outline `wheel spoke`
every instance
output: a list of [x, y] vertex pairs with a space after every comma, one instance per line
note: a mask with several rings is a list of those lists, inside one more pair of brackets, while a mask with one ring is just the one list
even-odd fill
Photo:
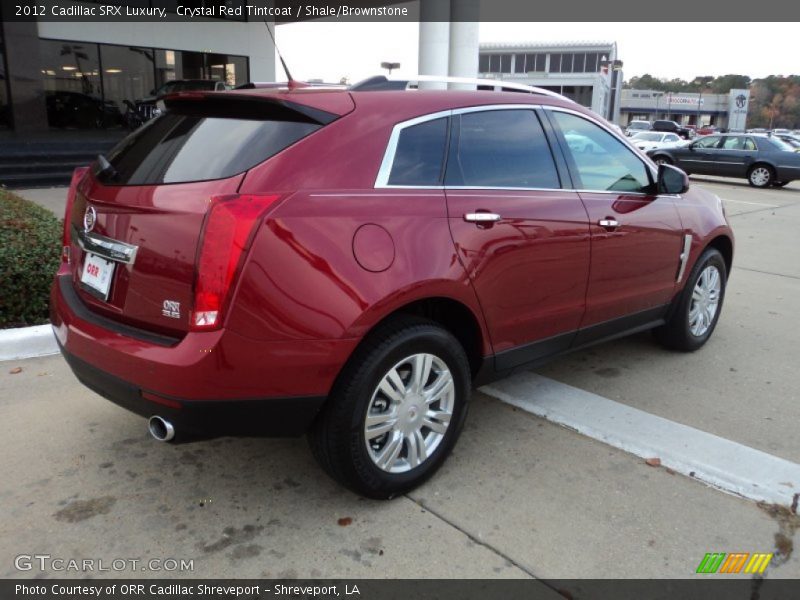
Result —
[[396, 368], [392, 368], [386, 375], [379, 384], [379, 389], [394, 403], [398, 403], [402, 401], [406, 393], [405, 385]]
[[438, 411], [428, 410], [423, 421], [423, 426], [427, 427], [431, 430], [437, 433], [444, 434], [446, 431], [450, 421], [452, 414], [446, 411]]
[[366, 429], [365, 434], [367, 439], [370, 440], [380, 436], [387, 432], [392, 430], [397, 425], [397, 418], [395, 412], [384, 412], [380, 413], [372, 413], [367, 415], [366, 422]]
[[403, 446], [403, 437], [399, 432], [395, 432], [387, 442], [379, 454], [375, 458], [376, 465], [385, 470], [388, 470], [396, 460]]
[[420, 431], [416, 430], [408, 434], [405, 439], [408, 450], [407, 460], [412, 468], [417, 466], [427, 459], [427, 452], [424, 439]]
[[427, 406], [430, 405], [441, 399], [452, 390], [453, 384], [452, 375], [448, 372], [442, 372], [429, 390], [425, 390], [424, 395]]
[[433, 362], [433, 357], [429, 354], [419, 354], [414, 357], [414, 361], [412, 365], [411, 391], [418, 393], [422, 393], [425, 385], [430, 377], [430, 373]]

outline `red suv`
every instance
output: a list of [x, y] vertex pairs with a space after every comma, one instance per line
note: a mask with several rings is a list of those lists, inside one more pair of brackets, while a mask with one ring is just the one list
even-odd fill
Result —
[[464, 422], [472, 387], [603, 340], [651, 328], [668, 347], [691, 351], [705, 344], [718, 320], [733, 255], [733, 235], [718, 197], [700, 189], [689, 190], [685, 173], [668, 165], [656, 167], [594, 113], [549, 92], [289, 90], [250, 89], [225, 93], [195, 92], [168, 97], [166, 112], [126, 138], [109, 154], [74, 175], [66, 211], [63, 261], [52, 289], [52, 321], [62, 352], [79, 380], [97, 393], [149, 419], [151, 434], [164, 442], [223, 435], [308, 435], [315, 457], [332, 477], [365, 496], [387, 498], [419, 485], [437, 469], [453, 447]]

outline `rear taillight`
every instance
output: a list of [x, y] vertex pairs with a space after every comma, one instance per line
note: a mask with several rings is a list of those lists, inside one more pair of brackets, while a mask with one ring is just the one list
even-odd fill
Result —
[[71, 223], [71, 214], [77, 192], [77, 187], [90, 167], [77, 167], [73, 172], [69, 189], [67, 195], [65, 212], [62, 237], [62, 262], [69, 262], [71, 237], [70, 233]]
[[255, 233], [255, 226], [269, 206], [279, 199], [277, 195], [235, 195], [213, 196], [206, 217], [197, 264], [194, 294], [194, 308], [190, 316], [190, 330], [215, 330], [221, 326], [223, 311], [235, 278]]

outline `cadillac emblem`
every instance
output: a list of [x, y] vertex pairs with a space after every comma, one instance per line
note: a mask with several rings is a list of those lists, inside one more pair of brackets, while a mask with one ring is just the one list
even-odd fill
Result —
[[88, 233], [93, 229], [96, 223], [97, 216], [95, 208], [90, 206], [86, 209], [83, 220], [84, 231]]

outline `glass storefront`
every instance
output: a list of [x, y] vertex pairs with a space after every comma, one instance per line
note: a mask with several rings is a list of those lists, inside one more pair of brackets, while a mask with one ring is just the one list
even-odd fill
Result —
[[6, 74], [6, 65], [4, 43], [2, 27], [0, 27], [0, 129], [6, 129], [11, 127], [11, 120], [10, 97], [8, 87], [8, 82]]
[[[248, 57], [222, 54], [40, 39], [41, 69], [46, 98], [48, 123], [51, 127], [86, 129], [125, 127], [131, 125], [130, 114], [144, 103], [154, 103], [153, 95], [158, 88], [169, 81], [190, 79], [224, 83], [229, 88], [248, 82]], [[213, 84], [203, 89], [215, 89]]]

